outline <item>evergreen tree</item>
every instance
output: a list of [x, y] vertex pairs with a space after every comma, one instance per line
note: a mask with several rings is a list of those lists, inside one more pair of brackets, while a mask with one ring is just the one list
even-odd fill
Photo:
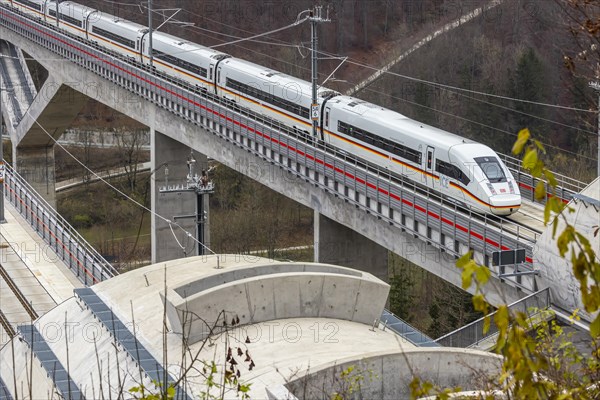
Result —
[[[515, 71], [511, 80], [513, 97], [518, 99], [536, 102], [544, 102], [546, 86], [545, 81], [544, 66], [532, 48], [529, 48], [520, 58]], [[531, 130], [539, 132], [547, 130], [543, 123], [538, 119], [524, 114], [523, 113], [544, 117], [545, 110], [534, 104], [516, 101], [514, 107], [515, 109], [523, 114], [516, 114], [513, 128], [512, 130], [516, 132], [520, 127], [529, 127]]]
[[398, 273], [390, 278], [390, 295], [389, 293], [390, 310], [400, 318], [408, 322], [408, 321], [412, 320], [412, 316], [411, 312], [414, 304], [414, 295], [412, 294], [414, 283], [408, 274], [405, 268], [400, 267]]
[[415, 87], [414, 102], [424, 107], [416, 106], [415, 115], [415, 119], [426, 124], [435, 125], [435, 115], [432, 109], [432, 100], [430, 96], [430, 92], [432, 89], [432, 87], [420, 82], [417, 82]]

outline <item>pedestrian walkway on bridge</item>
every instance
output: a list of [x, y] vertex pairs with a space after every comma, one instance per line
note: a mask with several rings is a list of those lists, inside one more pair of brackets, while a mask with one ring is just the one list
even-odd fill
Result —
[[[0, 298], [1, 312], [10, 327], [0, 327], [0, 347], [10, 340], [11, 331], [15, 332], [19, 325], [31, 323], [35, 316], [40, 316], [72, 296], [74, 289], [84, 286], [65, 265], [49, 245], [33, 230], [12, 205], [5, 202], [5, 215], [6, 223], [0, 224]], [[20, 297], [31, 306], [22, 304]]]

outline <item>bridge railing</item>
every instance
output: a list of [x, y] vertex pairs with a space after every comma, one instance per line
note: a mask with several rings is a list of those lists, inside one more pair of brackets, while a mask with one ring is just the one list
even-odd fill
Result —
[[[484, 333], [485, 316], [455, 331], [449, 333], [435, 340], [439, 344], [443, 346], [467, 348], [476, 346], [485, 340], [491, 340], [498, 332], [498, 328], [494, 320], [496, 312], [489, 314], [490, 322], [490, 326], [488, 331]], [[549, 288], [545, 288], [513, 303], [508, 306], [510, 312], [523, 312], [530, 318], [532, 318], [550, 307], [550, 293]]]
[[[532, 177], [530, 173], [523, 167], [520, 159], [505, 154], [497, 153], [510, 170], [518, 183], [522, 197], [530, 201], [545, 204], [545, 199], [541, 202], [535, 198], [535, 189], [537, 184], [540, 180]], [[555, 195], [565, 202], [571, 201], [573, 194], [581, 192], [588, 184], [561, 174], [553, 172], [558, 184]], [[546, 188], [549, 195], [551, 194], [550, 188]]]
[[[36, 232], [85, 285], [89, 286], [119, 274], [112, 265], [107, 261], [61, 216], [5, 161], [5, 175], [4, 180], [5, 196], [15, 208]], [[43, 249], [38, 249], [43, 257], [52, 257]]]

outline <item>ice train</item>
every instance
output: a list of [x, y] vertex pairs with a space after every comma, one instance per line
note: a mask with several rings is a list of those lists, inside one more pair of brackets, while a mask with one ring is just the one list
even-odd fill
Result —
[[[522, 203], [519, 188], [511, 173], [493, 150], [484, 145], [418, 122], [388, 109], [322, 88], [318, 91], [319, 115], [319, 138], [343, 150], [400, 174], [456, 200], [493, 214], [508, 215], [517, 211]], [[231, 101], [282, 122], [298, 132], [312, 132], [311, 105], [312, 89], [310, 83], [261, 66], [162, 32], [154, 32], [152, 36], [153, 64], [155, 68], [187, 81], [203, 90], [210, 91]], [[150, 63], [148, 27], [113, 16], [70, 1], [60, 2], [45, 0], [0, 0], [0, 4], [18, 9], [31, 17], [43, 20], [73, 34], [143, 63]]]

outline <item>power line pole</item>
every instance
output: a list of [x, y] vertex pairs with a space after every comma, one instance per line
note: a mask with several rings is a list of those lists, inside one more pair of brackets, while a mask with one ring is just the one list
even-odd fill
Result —
[[149, 63], [151, 67], [153, 64], [153, 2], [152, 0], [148, 0], [148, 13], [149, 43], [148, 49], [149, 53]]
[[[208, 222], [208, 212], [205, 208], [205, 195], [208, 196], [214, 192], [214, 184], [210, 179], [208, 174], [211, 170], [203, 170], [200, 177], [195, 172], [195, 167], [196, 161], [193, 155], [193, 151], [191, 151], [187, 161], [188, 167], [188, 174], [186, 178], [186, 183], [182, 185], [168, 186], [168, 169], [165, 170], [165, 176], [166, 186], [159, 188], [159, 193], [173, 193], [194, 192], [196, 195], [196, 210], [194, 214], [188, 215], [174, 216], [174, 220], [185, 219], [190, 219], [195, 219], [196, 229], [197, 255], [205, 255], [209, 253], [215, 254], [206, 244], [206, 235], [205, 226]], [[184, 250], [184, 256], [187, 256], [186, 250]]]
[[597, 175], [600, 176], [600, 83], [595, 81], [593, 82], [589, 82], [589, 86], [594, 89], [595, 89], [598, 95], [598, 150], [597, 157], [598, 155], [597, 166]]
[[318, 33], [317, 29], [319, 23], [329, 22], [331, 21], [328, 17], [324, 18], [322, 16], [322, 6], [316, 6], [310, 12], [308, 19], [311, 23], [311, 40], [312, 62], [311, 75], [312, 73], [312, 97], [311, 114], [313, 133], [315, 140], [318, 136], [319, 107], [317, 95], [318, 81]]

